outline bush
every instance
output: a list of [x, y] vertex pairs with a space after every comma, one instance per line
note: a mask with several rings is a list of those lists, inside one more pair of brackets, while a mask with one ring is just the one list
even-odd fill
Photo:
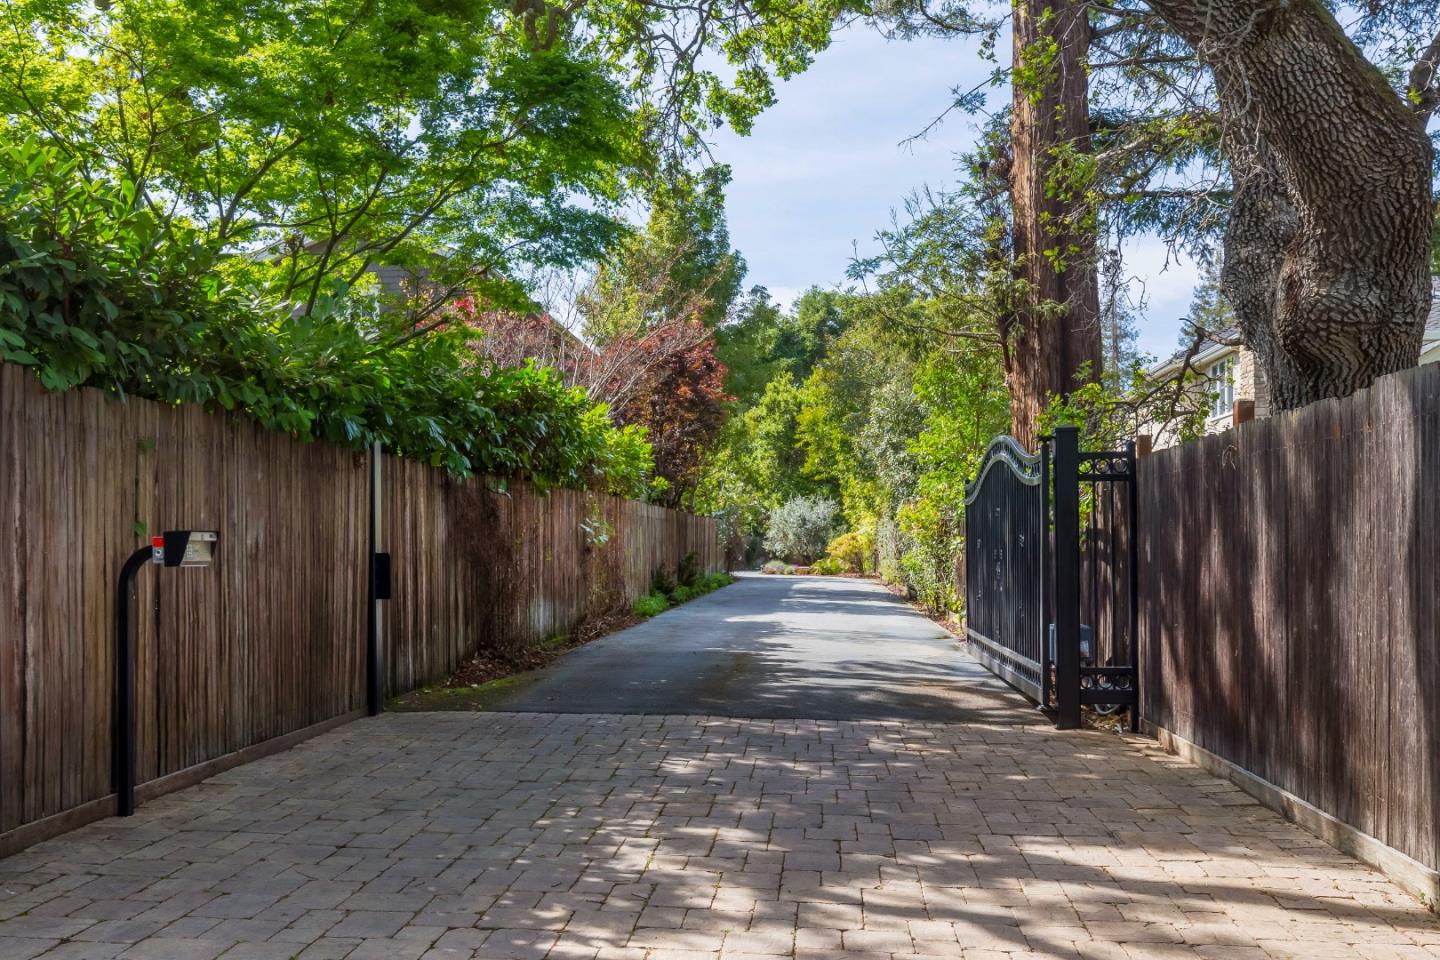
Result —
[[678, 605], [688, 601], [694, 597], [700, 595], [699, 592], [685, 585], [679, 585], [674, 589], [670, 595], [671, 600], [673, 604]]
[[633, 606], [633, 611], [636, 616], [645, 617], [653, 617], [667, 610], [671, 606], [666, 594], [653, 592], [638, 599]]
[[700, 576], [698, 555], [692, 550], [682, 558], [677, 568], [676, 579], [679, 585], [687, 587], [693, 587]]
[[772, 510], [767, 527], [765, 545], [773, 554], [793, 562], [805, 563], [824, 555], [826, 546], [832, 537], [837, 520], [838, 506], [833, 500], [817, 497], [797, 497]]
[[651, 593], [663, 595], [668, 595], [674, 592], [678, 584], [675, 578], [664, 566], [655, 569], [652, 575], [651, 586]]
[[704, 576], [701, 580], [701, 584], [704, 592], [710, 592], [729, 585], [734, 582], [734, 578], [730, 574], [723, 572], [716, 572]]
[[839, 563], [844, 571], [859, 573], [865, 572], [874, 551], [873, 539], [868, 536], [853, 532], [847, 532], [833, 539], [827, 547], [829, 558]]
[[810, 573], [818, 575], [832, 576], [846, 572], [846, 565], [836, 557], [827, 557], [817, 561], [810, 566]]
[[775, 575], [784, 573], [787, 565], [785, 562], [777, 559], [773, 559], [766, 562], [762, 568], [761, 573], [769, 575]]

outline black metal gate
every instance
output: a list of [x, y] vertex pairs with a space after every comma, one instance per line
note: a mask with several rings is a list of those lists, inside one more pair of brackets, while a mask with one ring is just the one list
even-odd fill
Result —
[[1013, 437], [1001, 436], [991, 442], [972, 485], [967, 489], [965, 520], [966, 578], [966, 627], [973, 654], [990, 669], [1036, 701], [1043, 701], [1046, 680], [1042, 652], [1042, 636], [1046, 622], [1048, 488], [1041, 456], [1028, 454]]
[[966, 625], [973, 652], [990, 670], [1054, 713], [1057, 727], [1072, 728], [1080, 725], [1082, 704], [1104, 714], [1128, 709], [1132, 730], [1138, 726], [1137, 613], [1138, 596], [1136, 468], [1133, 443], [1122, 450], [1080, 451], [1078, 428], [1062, 427], [1043, 439], [1040, 453], [1030, 455], [1011, 436], [993, 440], [966, 497]]

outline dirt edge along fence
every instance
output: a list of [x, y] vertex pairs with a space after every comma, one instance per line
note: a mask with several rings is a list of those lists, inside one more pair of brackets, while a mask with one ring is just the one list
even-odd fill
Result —
[[[323, 443], [303, 444], [237, 418], [143, 400], [119, 401], [94, 389], [48, 393], [22, 368], [0, 365], [0, 621], [0, 855], [112, 812], [113, 608], [116, 576], [126, 555], [164, 527], [220, 530], [218, 560], [206, 570], [143, 570], [139, 576], [135, 633], [139, 796], [144, 800], [358, 715], [364, 709], [370, 490], [367, 454]], [[394, 694], [443, 678], [466, 656], [482, 648], [516, 648], [569, 630], [586, 617], [628, 604], [647, 590], [653, 571], [694, 553], [705, 572], [723, 566], [714, 520], [603, 495], [562, 489], [542, 495], [527, 483], [451, 477], [436, 469], [386, 456], [382, 465], [382, 547], [393, 555], [393, 599], [382, 605], [386, 691]]]
[[1325, 401], [1141, 458], [1139, 466], [1141, 507], [1141, 617], [1146, 720], [1166, 739], [1173, 735], [1285, 792], [1433, 871], [1440, 867], [1440, 381], [1440, 364], [1391, 375], [1349, 398]]

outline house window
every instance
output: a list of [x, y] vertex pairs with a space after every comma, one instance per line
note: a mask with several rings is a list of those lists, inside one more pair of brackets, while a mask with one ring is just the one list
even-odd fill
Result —
[[1214, 398], [1211, 414], [1215, 417], [1232, 415], [1235, 396], [1233, 378], [1234, 367], [1233, 358], [1226, 358], [1211, 365], [1207, 372]]

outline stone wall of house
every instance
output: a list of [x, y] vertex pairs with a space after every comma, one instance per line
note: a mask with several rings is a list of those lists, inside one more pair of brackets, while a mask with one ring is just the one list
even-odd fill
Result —
[[1255, 418], [1269, 417], [1270, 413], [1269, 390], [1267, 381], [1254, 353], [1247, 348], [1241, 347], [1236, 354], [1235, 395], [1237, 399], [1249, 399], [1255, 402]]

